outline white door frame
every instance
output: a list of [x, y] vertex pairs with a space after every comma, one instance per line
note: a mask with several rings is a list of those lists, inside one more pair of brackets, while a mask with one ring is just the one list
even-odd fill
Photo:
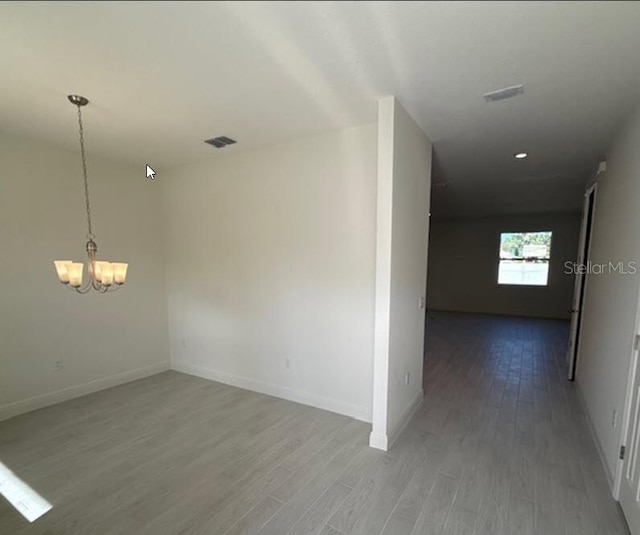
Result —
[[[575, 373], [577, 366], [578, 351], [580, 339], [581, 310], [583, 310], [587, 287], [588, 278], [586, 273], [575, 273], [574, 292], [572, 302], [570, 332], [569, 346], [567, 352], [568, 377], [572, 382], [575, 378]], [[585, 192], [577, 258], [577, 263], [579, 267], [586, 265], [589, 259], [585, 255], [585, 249], [591, 250], [592, 233], [594, 224], [594, 219], [597, 197], [597, 183], [593, 183]], [[591, 220], [589, 223], [589, 208], [590, 198], [593, 193], [593, 205], [591, 208]], [[587, 243], [587, 235], [590, 237]]]
[[[635, 379], [638, 368], [640, 350], [636, 349], [635, 341], [636, 337], [640, 332], [640, 290], [637, 297], [636, 315], [635, 319], [629, 368], [628, 371], [628, 379], [626, 388], [625, 401], [622, 418], [622, 425], [619, 448], [629, 445], [629, 434], [631, 426], [632, 404]], [[620, 500], [620, 494], [623, 478], [624, 460], [618, 459], [615, 470], [613, 489], [613, 495], [616, 500]]]

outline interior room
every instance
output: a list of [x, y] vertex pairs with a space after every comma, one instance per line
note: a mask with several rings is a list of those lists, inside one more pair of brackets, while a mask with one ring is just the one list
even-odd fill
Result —
[[640, 335], [640, 210], [640, 61], [640, 5], [633, 2], [63, 2], [0, 2], [0, 244], [5, 293], [0, 303], [0, 534], [306, 535], [624, 535], [640, 535], [640, 375], [637, 364]]

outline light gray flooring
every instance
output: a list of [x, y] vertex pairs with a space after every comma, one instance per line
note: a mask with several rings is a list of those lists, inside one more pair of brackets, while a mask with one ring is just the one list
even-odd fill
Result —
[[0, 459], [53, 504], [55, 508], [31, 525], [0, 499], [0, 534], [81, 535], [247, 534], [268, 535], [379, 535], [464, 534], [616, 535], [628, 532], [608, 487], [573, 386], [565, 380], [563, 361], [568, 327], [562, 322], [439, 313], [430, 313], [424, 404], [388, 454], [367, 448], [369, 425], [341, 416], [173, 372], [159, 375], [24, 415], [0, 424]]

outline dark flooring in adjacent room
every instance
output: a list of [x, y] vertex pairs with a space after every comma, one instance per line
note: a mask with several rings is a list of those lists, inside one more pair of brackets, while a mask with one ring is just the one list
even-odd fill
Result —
[[85, 535], [269, 534], [373, 535], [464, 534], [616, 535], [628, 532], [611, 494], [573, 385], [565, 380], [566, 322], [429, 312], [424, 402], [389, 453], [367, 448], [369, 425], [335, 414], [174, 372], [169, 372], [50, 407], [0, 423], [0, 460], [54, 505], [53, 509], [33, 524], [28, 523], [0, 498], [0, 534]]

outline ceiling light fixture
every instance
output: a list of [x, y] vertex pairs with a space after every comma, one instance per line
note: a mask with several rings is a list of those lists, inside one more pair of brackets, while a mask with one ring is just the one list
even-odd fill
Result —
[[514, 154], [514, 158], [521, 160], [526, 158], [528, 157], [528, 153], [526, 152], [519, 152]]
[[89, 278], [83, 285], [83, 263], [79, 263], [68, 260], [56, 260], [54, 263], [59, 280], [69, 288], [81, 294], [85, 294], [92, 288], [101, 293], [105, 293], [110, 290], [116, 290], [125, 283], [128, 264], [119, 262], [113, 263], [105, 261], [96, 261], [97, 247], [92, 230], [86, 162], [84, 143], [84, 135], [81, 109], [90, 102], [84, 97], [76, 95], [69, 95], [68, 100], [77, 107], [81, 156], [88, 230], [86, 248], [88, 259], [87, 266]]

